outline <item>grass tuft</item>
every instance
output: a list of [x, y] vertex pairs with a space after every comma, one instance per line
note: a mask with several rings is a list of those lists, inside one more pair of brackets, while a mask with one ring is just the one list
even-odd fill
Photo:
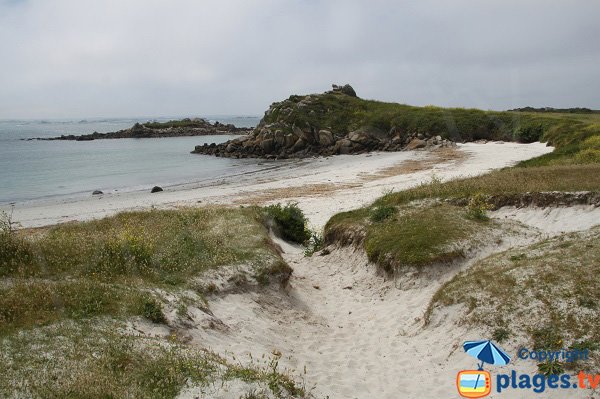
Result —
[[485, 225], [468, 219], [466, 213], [459, 208], [449, 205], [438, 204], [430, 206], [408, 210], [398, 216], [396, 220], [381, 224], [376, 222], [368, 227], [364, 245], [369, 260], [376, 263], [388, 272], [392, 272], [400, 268], [413, 267], [421, 268], [427, 265], [439, 263], [447, 263], [465, 256], [458, 242], [473, 236], [476, 231], [484, 229]]

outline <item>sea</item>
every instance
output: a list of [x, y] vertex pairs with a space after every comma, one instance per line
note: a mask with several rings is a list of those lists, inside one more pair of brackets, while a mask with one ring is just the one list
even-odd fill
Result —
[[[182, 118], [161, 117], [157, 118], [96, 118], [69, 120], [0, 120], [0, 205], [57, 197], [69, 197], [88, 196], [96, 189], [105, 193], [142, 190], [149, 190], [156, 185], [164, 187], [205, 181], [259, 169], [259, 159], [230, 159], [190, 153], [196, 145], [224, 142], [236, 136], [210, 136], [126, 139], [112, 139], [88, 141], [57, 141], [21, 140], [36, 137], [52, 137], [71, 134], [77, 135], [97, 132], [104, 133], [132, 127], [136, 122], [163, 121]], [[212, 122], [231, 123], [239, 127], [255, 127], [261, 118], [253, 116], [209, 116], [203, 117]]]

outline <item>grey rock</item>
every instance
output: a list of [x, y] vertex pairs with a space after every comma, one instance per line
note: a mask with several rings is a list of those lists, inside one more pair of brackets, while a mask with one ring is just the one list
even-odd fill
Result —
[[265, 153], [271, 153], [274, 149], [274, 140], [272, 139], [264, 139], [260, 144]]
[[295, 143], [292, 148], [292, 152], [298, 152], [302, 150], [306, 147], [306, 142], [301, 138], [299, 138]]
[[297, 141], [297, 137], [295, 135], [291, 134], [286, 134], [284, 138], [284, 146], [285, 148], [289, 148], [293, 146], [296, 142]]
[[332, 84], [332, 92], [337, 93], [337, 92], [345, 94], [353, 97], [357, 97], [357, 95], [355, 91], [350, 84], [346, 84], [342, 86], [339, 86], [335, 84]]
[[100, 190], [94, 190], [92, 194], [93, 195], [101, 195], [104, 193]]
[[285, 137], [282, 131], [281, 130], [277, 130], [274, 135], [274, 139], [277, 145], [280, 146], [284, 146], [285, 142]]
[[334, 142], [333, 134], [328, 130], [321, 130], [318, 132], [318, 136], [319, 144], [323, 146], [329, 146], [333, 145], [335, 141]]
[[312, 131], [308, 128], [301, 130], [301, 133], [300, 138], [301, 138], [305, 141], [312, 144], [316, 142], [316, 141], [315, 137]]
[[426, 141], [416, 138], [417, 139], [413, 139], [406, 147], [407, 150], [412, 150], [426, 147], [427, 143]]

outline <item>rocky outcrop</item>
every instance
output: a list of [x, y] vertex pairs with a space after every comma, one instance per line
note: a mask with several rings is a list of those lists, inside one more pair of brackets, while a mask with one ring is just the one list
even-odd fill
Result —
[[245, 135], [252, 132], [253, 128], [239, 128], [231, 124], [223, 124], [217, 121], [213, 124], [201, 118], [194, 118], [175, 121], [163, 122], [148, 122], [143, 124], [137, 123], [131, 128], [109, 133], [101, 133], [95, 132], [91, 134], [81, 135], [62, 135], [57, 137], [47, 138], [33, 138], [27, 140], [62, 140], [89, 141], [99, 139], [143, 138], [180, 137], [214, 135]]
[[367, 101], [358, 98], [353, 88], [349, 85], [339, 86], [333, 84], [333, 90], [320, 94], [301, 96], [292, 96], [284, 101], [273, 103], [267, 111], [259, 124], [250, 135], [234, 139], [222, 144], [207, 144], [195, 147], [193, 153], [213, 155], [222, 157], [279, 159], [342, 154], [358, 154], [373, 151], [398, 151], [411, 149], [453, 146], [453, 142], [440, 136], [429, 135], [406, 130], [393, 126], [386, 128], [353, 122], [352, 117], [360, 112], [362, 105]]
[[357, 97], [357, 95], [353, 87], [348, 84], [341, 86], [334, 84], [333, 83], [331, 93], [340, 93], [348, 95], [353, 97]]

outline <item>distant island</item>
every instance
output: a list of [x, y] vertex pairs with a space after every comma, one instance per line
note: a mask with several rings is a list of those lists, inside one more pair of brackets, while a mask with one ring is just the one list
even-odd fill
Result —
[[251, 128], [241, 128], [237, 127], [232, 124], [223, 124], [217, 121], [213, 124], [202, 118], [196, 118], [192, 119], [186, 118], [181, 120], [174, 120], [166, 122], [147, 122], [142, 124], [136, 123], [132, 128], [120, 130], [116, 132], [102, 133], [95, 132], [91, 134], [79, 135], [62, 135], [57, 137], [43, 138], [30, 138], [25, 140], [61, 140], [88, 141], [100, 139], [144, 138], [182, 137], [193, 136], [220, 135], [246, 135], [254, 130]]

